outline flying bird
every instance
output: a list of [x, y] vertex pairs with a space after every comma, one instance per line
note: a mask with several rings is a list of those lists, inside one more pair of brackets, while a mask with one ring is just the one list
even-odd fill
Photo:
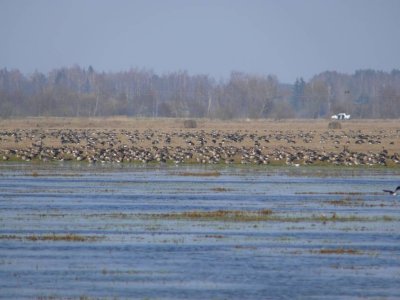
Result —
[[396, 196], [397, 194], [400, 190], [400, 186], [396, 186], [398, 187], [393, 191], [389, 190], [383, 190], [383, 192], [386, 192], [390, 194], [391, 195]]

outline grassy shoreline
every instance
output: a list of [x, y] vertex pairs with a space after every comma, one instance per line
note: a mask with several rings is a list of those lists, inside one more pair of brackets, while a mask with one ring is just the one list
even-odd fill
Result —
[[[400, 165], [396, 164], [384, 165], [349, 165], [327, 164], [305, 164], [297, 166], [289, 165], [283, 161], [270, 164], [261, 165], [257, 164], [251, 164], [232, 163], [228, 165], [224, 163], [219, 163], [210, 165], [194, 162], [186, 162], [178, 164], [182, 167], [209, 167], [213, 169], [218, 170], [228, 167], [237, 168], [256, 168], [266, 170], [274, 168], [282, 168], [290, 170], [306, 168], [312, 170], [312, 169], [347, 170], [400, 170]], [[124, 167], [135, 166], [140, 167], [147, 166], [149, 167], [178, 166], [178, 165], [171, 161], [163, 164], [156, 162], [143, 163], [138, 161], [130, 162], [119, 162], [95, 163], [97, 164], [78, 161], [43, 161], [36, 159], [37, 160], [26, 161], [19, 159], [11, 159], [3, 162], [0, 157], [0, 166], [5, 166], [15, 164], [38, 166], [54, 165], [59, 164], [78, 165], [82, 166], [87, 165], [118, 166]], [[190, 177], [218, 177], [218, 171], [210, 171], [213, 173], [208, 175], [208, 171], [199, 171], [198, 173], [194, 172], [185, 172], [173, 174], [171, 175]], [[25, 174], [28, 176], [39, 177], [48, 175], [35, 172]], [[53, 176], [67, 176], [72, 177], [81, 175], [69, 174], [65, 175], [60, 173]]]

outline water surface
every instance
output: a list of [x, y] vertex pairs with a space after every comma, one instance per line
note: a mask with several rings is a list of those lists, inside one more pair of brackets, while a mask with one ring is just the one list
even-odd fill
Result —
[[[294, 299], [400, 298], [400, 198], [383, 194], [381, 189], [391, 189], [400, 184], [400, 171], [395, 169], [306, 168], [170, 166], [59, 164], [30, 164], [0, 163], [0, 297], [4, 299], [19, 298], [61, 299], [85, 297], [91, 299]], [[207, 220], [164, 217], [168, 214], [193, 211], [237, 210], [253, 212], [261, 209], [270, 209], [281, 220], [251, 221]]]

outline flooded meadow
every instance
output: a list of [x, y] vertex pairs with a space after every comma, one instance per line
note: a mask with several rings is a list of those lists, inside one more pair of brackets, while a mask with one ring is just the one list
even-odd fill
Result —
[[400, 299], [400, 197], [382, 193], [382, 189], [393, 189], [400, 184], [400, 170], [396, 168], [229, 166], [59, 163], [25, 163], [9, 162], [0, 164], [0, 299], [358, 299], [362, 298], [383, 299]]

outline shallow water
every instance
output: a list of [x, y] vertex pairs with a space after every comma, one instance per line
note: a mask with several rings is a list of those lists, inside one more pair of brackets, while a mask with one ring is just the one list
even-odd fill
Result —
[[[7, 299], [111, 298], [124, 299], [302, 299], [400, 298], [400, 198], [383, 194], [381, 189], [391, 189], [400, 184], [400, 170], [393, 169], [305, 168], [169, 166], [0, 163], [0, 298]], [[278, 219], [246, 222], [223, 220], [210, 220], [166, 218], [165, 214], [192, 211], [237, 210], [254, 211], [269, 208]], [[219, 176], [206, 176], [215, 171], [219, 172]], [[82, 239], [72, 240], [68, 236]]]

